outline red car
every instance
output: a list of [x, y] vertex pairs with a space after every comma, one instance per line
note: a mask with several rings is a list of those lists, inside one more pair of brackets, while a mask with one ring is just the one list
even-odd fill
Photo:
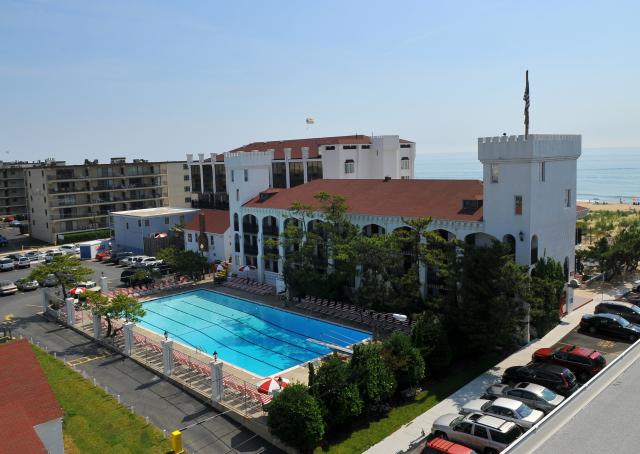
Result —
[[533, 361], [550, 363], [560, 365], [565, 367], [572, 371], [581, 382], [585, 382], [595, 375], [606, 366], [606, 361], [603, 355], [599, 351], [588, 348], [572, 345], [565, 345], [557, 349], [549, 348], [542, 348], [535, 351], [532, 357]]
[[103, 261], [108, 260], [111, 256], [111, 250], [104, 250], [97, 252], [95, 257], [97, 261]]
[[427, 443], [423, 450], [421, 454], [438, 454], [442, 453], [449, 454], [475, 454], [475, 451], [462, 445], [446, 440], [442, 438], [434, 438]]

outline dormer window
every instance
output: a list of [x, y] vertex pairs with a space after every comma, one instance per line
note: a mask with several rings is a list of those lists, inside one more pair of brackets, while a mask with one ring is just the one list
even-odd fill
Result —
[[344, 166], [344, 170], [345, 174], [351, 174], [355, 173], [355, 163], [353, 159], [348, 159], [347, 161], [346, 159]]

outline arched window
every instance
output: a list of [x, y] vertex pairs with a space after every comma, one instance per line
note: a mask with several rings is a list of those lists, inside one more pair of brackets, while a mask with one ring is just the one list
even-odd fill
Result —
[[531, 263], [532, 265], [536, 263], [538, 259], [538, 237], [535, 235], [533, 235], [531, 241]]
[[240, 238], [239, 234], [236, 233], [234, 239], [234, 248], [235, 252], [240, 252]]
[[508, 248], [509, 252], [511, 255], [515, 255], [516, 243], [515, 238], [514, 236], [510, 234], [506, 234], [503, 238], [503, 242]]
[[401, 164], [400, 168], [403, 170], [409, 170], [410, 168], [410, 159], [407, 157], [403, 157], [402, 156], [400, 165]]
[[344, 166], [344, 170], [345, 174], [350, 174], [355, 173], [355, 163], [353, 159], [347, 159], [345, 162]]
[[234, 213], [234, 231], [239, 231], [239, 217], [237, 213]]

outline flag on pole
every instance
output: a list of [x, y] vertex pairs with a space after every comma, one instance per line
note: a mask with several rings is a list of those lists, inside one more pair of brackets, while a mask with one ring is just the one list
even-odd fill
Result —
[[525, 135], [525, 139], [528, 138], [529, 126], [529, 111], [530, 103], [529, 90], [528, 69], [526, 72], [526, 83], [523, 100], [525, 101], [524, 115]]

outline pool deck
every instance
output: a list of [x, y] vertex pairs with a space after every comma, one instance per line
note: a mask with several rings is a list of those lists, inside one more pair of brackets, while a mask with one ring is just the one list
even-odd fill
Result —
[[[196, 290], [209, 290], [276, 308], [282, 309], [308, 317], [315, 318], [340, 325], [361, 330], [368, 330], [365, 326], [354, 323], [350, 323], [330, 317], [320, 318], [313, 314], [293, 306], [285, 306], [277, 295], [258, 295], [218, 285], [214, 286], [211, 281], [206, 280], [188, 287], [147, 296], [139, 299], [144, 303], [151, 300], [170, 295]], [[308, 368], [304, 365], [298, 365], [284, 371], [280, 375], [293, 383], [298, 382], [308, 384]], [[248, 371], [228, 363], [224, 362], [223, 370], [247, 382], [254, 383], [265, 377], [255, 375]], [[207, 364], [214, 360], [211, 355], [198, 351], [176, 340], [173, 348], [189, 355]], [[163, 336], [140, 326], [136, 325], [134, 331], [158, 342], [164, 340]], [[316, 368], [321, 361], [321, 357], [314, 361]]]

